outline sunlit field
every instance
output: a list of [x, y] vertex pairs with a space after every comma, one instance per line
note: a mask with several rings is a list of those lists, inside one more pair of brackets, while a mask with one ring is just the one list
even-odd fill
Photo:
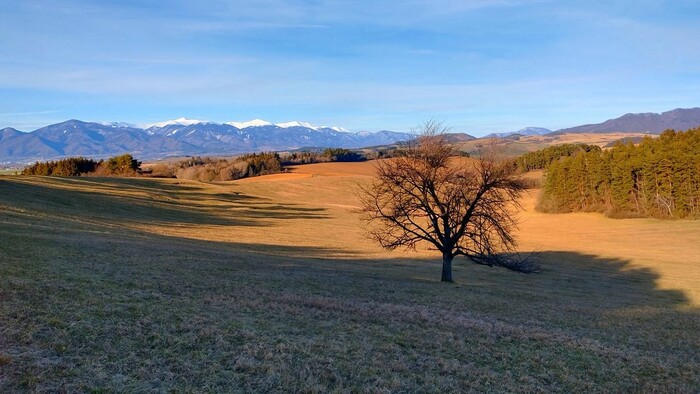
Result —
[[566, 143], [578, 143], [596, 145], [603, 147], [609, 146], [621, 140], [628, 139], [640, 139], [646, 136], [654, 138], [658, 137], [658, 135], [643, 133], [631, 133], [613, 132], [611, 133], [570, 133], [541, 135], [521, 136], [508, 138], [476, 139], [454, 144], [460, 149], [466, 152], [473, 152], [485, 144], [489, 144], [497, 146], [505, 153], [512, 156], [517, 156], [551, 146]]
[[700, 380], [700, 221], [618, 220], [587, 213], [550, 215], [534, 212], [537, 189], [524, 196], [518, 240], [522, 253], [535, 252], [543, 272], [529, 275], [455, 261], [455, 284], [440, 283], [440, 257], [431, 250], [386, 252], [366, 238], [358, 209], [358, 185], [371, 181], [372, 162], [358, 163], [329, 163], [299, 166], [288, 173], [215, 184], [171, 179], [0, 177], [0, 391], [306, 391], [395, 391], [626, 392], [630, 391], [699, 392]]

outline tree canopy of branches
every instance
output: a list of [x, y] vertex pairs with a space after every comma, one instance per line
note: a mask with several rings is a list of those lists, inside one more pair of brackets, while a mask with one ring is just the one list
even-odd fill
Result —
[[515, 242], [512, 231], [517, 225], [513, 213], [520, 207], [518, 200], [525, 186], [517, 176], [517, 168], [514, 162], [499, 159], [494, 152], [484, 151], [472, 159], [456, 157], [456, 152], [442, 136], [446, 130], [440, 122], [428, 121], [419, 128], [420, 134], [414, 141], [409, 142], [397, 158], [377, 161], [377, 178], [370, 186], [363, 187], [361, 198], [370, 236], [387, 249], [403, 247], [414, 249], [418, 243], [427, 243], [442, 253], [442, 281], [452, 282], [452, 260], [460, 255], [477, 264], [502, 266], [513, 270], [526, 271], [533, 267], [505, 257], [501, 252], [514, 250]]
[[683, 132], [666, 131], [657, 138], [645, 137], [638, 146], [631, 143], [619, 144], [608, 150], [583, 152], [554, 162], [547, 167], [542, 197], [537, 207], [547, 212], [600, 211], [615, 216], [644, 216], [664, 218], [700, 218], [700, 127]]

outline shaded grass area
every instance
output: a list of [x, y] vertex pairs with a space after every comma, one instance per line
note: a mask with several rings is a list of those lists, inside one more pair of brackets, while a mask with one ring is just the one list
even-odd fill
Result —
[[101, 227], [110, 224], [148, 223], [244, 226], [251, 225], [259, 226], [265, 224], [261, 219], [277, 220], [288, 219], [324, 219], [323, 209], [271, 202], [261, 198], [228, 192], [213, 192], [202, 185], [195, 183], [189, 184], [169, 183], [146, 179], [110, 178], [61, 178], [53, 177], [31, 178], [24, 177], [0, 182], [0, 204], [8, 211], [12, 210], [18, 213], [42, 215], [41, 219], [48, 221], [72, 221], [81, 219], [85, 222], [92, 220], [96, 226]]
[[[334, 251], [321, 248], [212, 242], [162, 236], [115, 226], [120, 221], [150, 221], [172, 214], [171, 223], [219, 220], [217, 212], [186, 208], [186, 193], [203, 193], [195, 197], [240, 210], [232, 218], [255, 226], [276, 218], [275, 203], [244, 196], [228, 198], [192, 185], [192, 190], [128, 180], [113, 189], [169, 194], [175, 201], [172, 205], [144, 202], [145, 197], [116, 197], [94, 191], [75, 194], [95, 199], [80, 208], [60, 204], [67, 191], [55, 185], [13, 189], [0, 181], [0, 325], [0, 391], [363, 391], [601, 391], [667, 391], [696, 392], [700, 387], [700, 316], [681, 292], [657, 289], [655, 271], [631, 267], [629, 262], [564, 251], [541, 252], [543, 273], [533, 276], [469, 265], [460, 266], [463, 282], [452, 286], [438, 283], [439, 262], [411, 259], [328, 258]], [[324, 215], [282, 205], [282, 221], [290, 210], [296, 215]], [[31, 199], [8, 195], [7, 191], [29, 190]], [[144, 204], [139, 210], [129, 210], [131, 204]]]

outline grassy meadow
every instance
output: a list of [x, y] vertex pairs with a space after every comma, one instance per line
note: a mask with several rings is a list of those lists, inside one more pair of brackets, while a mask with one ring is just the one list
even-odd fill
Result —
[[212, 185], [173, 179], [0, 177], [0, 392], [143, 392], [299, 391], [304, 392], [484, 391], [501, 392], [700, 392], [700, 221], [617, 220], [591, 213], [550, 215], [534, 212], [537, 189], [524, 197], [518, 239], [522, 252], [537, 252], [543, 272], [527, 275], [455, 261], [455, 284], [440, 283], [440, 258], [432, 250], [386, 252], [365, 238], [358, 211], [357, 186], [372, 179], [372, 162], [318, 164], [295, 167], [292, 172]]

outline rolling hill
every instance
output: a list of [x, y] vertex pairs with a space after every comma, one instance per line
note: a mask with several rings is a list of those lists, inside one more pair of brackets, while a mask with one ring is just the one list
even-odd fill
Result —
[[528, 275], [455, 261], [456, 284], [440, 284], [440, 258], [432, 249], [385, 251], [366, 236], [356, 190], [371, 181], [373, 162], [327, 163], [298, 166], [288, 173], [210, 184], [172, 179], [116, 178], [0, 177], [0, 392], [202, 392], [495, 392], [697, 392], [700, 385], [699, 345], [700, 257], [700, 229], [699, 221], [613, 220], [594, 213], [550, 215], [534, 211], [535, 193], [524, 196], [518, 240], [521, 253], [537, 252], [544, 270], [539, 274]]
[[645, 132], [654, 134], [658, 134], [667, 129], [685, 130], [700, 126], [700, 107], [685, 109], [680, 108], [660, 113], [629, 113], [617, 118], [611, 119], [601, 123], [595, 124], [590, 124], [557, 130], [556, 134], [577, 133], [597, 133], [620, 132]]

